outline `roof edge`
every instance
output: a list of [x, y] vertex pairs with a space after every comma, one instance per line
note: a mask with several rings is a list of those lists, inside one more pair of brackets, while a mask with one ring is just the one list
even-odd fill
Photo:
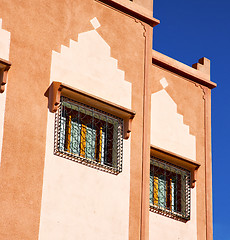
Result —
[[106, 5], [108, 5], [116, 9], [142, 21], [148, 24], [153, 27], [154, 27], [160, 23], [161, 22], [157, 19], [152, 17], [152, 12], [145, 8], [131, 1], [115, 0], [96, 0], [94, 1], [100, 2]]
[[154, 50], [152, 50], [152, 63], [163, 68], [175, 73], [179, 75], [189, 79], [195, 82], [205, 86], [211, 89], [215, 88], [218, 85], [210, 80], [210, 74], [205, 73], [201, 71], [180, 62], [161, 53]]

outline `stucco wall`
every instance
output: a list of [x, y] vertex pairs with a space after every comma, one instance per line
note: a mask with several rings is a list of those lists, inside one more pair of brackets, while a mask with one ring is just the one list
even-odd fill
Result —
[[[42, 200], [39, 240], [52, 239], [96, 239], [100, 240], [107, 239], [128, 239], [129, 219], [130, 173], [130, 140], [124, 140], [123, 165], [123, 169], [121, 173], [117, 175], [106, 173], [54, 155], [53, 153], [54, 143], [54, 130], [55, 114], [49, 112], [48, 116], [46, 150]], [[125, 73], [117, 68], [117, 60], [110, 56], [110, 47], [100, 35], [96, 29], [101, 26], [95, 17], [93, 23], [94, 30], [78, 34], [78, 42], [71, 41], [69, 48], [62, 46], [60, 54], [53, 51], [51, 67], [51, 78], [50, 83], [55, 80], [61, 81], [71, 86], [123, 106], [131, 108], [131, 83], [125, 81]]]
[[83, 239], [87, 240], [96, 239], [100, 240], [107, 239], [128, 239], [129, 213], [130, 165], [130, 141], [125, 139], [124, 144], [123, 171], [118, 176], [103, 172], [57, 156], [53, 156], [54, 114], [49, 113], [48, 120], [47, 140], [45, 164], [42, 203], [41, 211], [39, 240], [58, 239]]
[[[204, 93], [201, 87], [182, 77], [154, 65], [152, 66], [151, 85], [151, 144], [163, 149], [199, 162], [200, 163], [204, 163]], [[150, 224], [149, 228], [150, 234], [150, 239], [176, 239], [202, 239], [197, 233], [199, 224], [205, 224], [204, 217], [205, 219], [204, 208], [201, 211], [201, 206], [204, 206], [204, 198], [203, 193], [201, 194], [200, 189], [204, 189], [204, 180], [201, 176], [204, 170], [204, 164], [198, 170], [198, 177], [196, 187], [191, 190], [191, 219], [185, 223], [151, 212], [149, 218]], [[167, 231], [162, 231], [162, 229], [167, 229]]]
[[151, 144], [153, 145], [174, 153], [193, 160], [196, 160], [196, 141], [195, 136], [191, 135], [190, 132], [189, 126], [184, 124], [183, 115], [177, 112], [177, 104], [170, 96], [167, 91], [168, 84], [167, 79], [163, 78], [159, 81], [162, 85], [162, 89], [160, 91], [156, 92], [151, 95]]

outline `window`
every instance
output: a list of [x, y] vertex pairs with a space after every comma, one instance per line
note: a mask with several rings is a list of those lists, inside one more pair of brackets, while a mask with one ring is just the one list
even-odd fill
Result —
[[112, 115], [72, 100], [66, 97], [61, 97], [60, 106], [56, 115], [56, 140], [55, 154], [60, 155], [92, 167], [111, 172], [116, 174], [122, 171], [122, 157], [123, 135], [123, 120]]
[[166, 162], [155, 157], [152, 157], [150, 163], [151, 163], [150, 168], [150, 210], [172, 217], [177, 218], [188, 220], [190, 219], [190, 173], [189, 171]]

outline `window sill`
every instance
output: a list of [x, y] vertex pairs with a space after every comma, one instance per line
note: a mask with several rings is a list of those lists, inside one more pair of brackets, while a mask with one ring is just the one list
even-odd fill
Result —
[[124, 139], [128, 139], [130, 135], [131, 129], [131, 124], [136, 112], [129, 109], [125, 108], [121, 106], [105, 100], [96, 96], [90, 94], [81, 90], [77, 89], [60, 82], [52, 82], [52, 83], [49, 87], [45, 93], [45, 96], [49, 98], [48, 105], [49, 109], [52, 113], [56, 112], [60, 103], [60, 99], [61, 95], [72, 99], [95, 108], [111, 114], [121, 118], [124, 120]]
[[11, 62], [8, 61], [0, 58], [0, 93], [3, 93], [5, 89], [5, 85], [7, 82], [7, 78], [8, 70], [9, 70], [11, 66]]
[[181, 221], [186, 223], [189, 219], [190, 221], [190, 218], [186, 218], [182, 216], [184, 215], [174, 212], [172, 212], [168, 210], [162, 209], [151, 204], [150, 203], [149, 209], [151, 212], [160, 214], [160, 215], [168, 217], [178, 221]]
[[150, 148], [151, 155], [166, 161], [188, 170], [191, 172], [191, 187], [194, 189], [197, 178], [197, 171], [201, 164], [197, 162], [179, 155], [152, 145], [151, 146], [151, 150]]

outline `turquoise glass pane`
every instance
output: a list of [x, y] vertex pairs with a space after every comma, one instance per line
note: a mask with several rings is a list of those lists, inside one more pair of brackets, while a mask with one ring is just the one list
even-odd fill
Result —
[[158, 181], [158, 205], [161, 207], [165, 208], [166, 206], [166, 181], [164, 177], [165, 176], [159, 176]]
[[87, 127], [86, 134], [86, 142], [85, 157], [89, 159], [92, 159], [92, 161], [95, 157], [95, 151], [96, 135], [96, 130], [91, 127]]
[[80, 145], [81, 129], [81, 124], [73, 121], [71, 121], [71, 135], [70, 148], [70, 152], [75, 154], [80, 155]]

